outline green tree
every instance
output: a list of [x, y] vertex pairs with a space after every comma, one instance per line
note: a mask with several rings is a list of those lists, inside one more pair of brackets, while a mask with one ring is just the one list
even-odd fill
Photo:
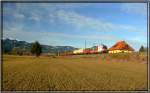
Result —
[[142, 45], [139, 50], [139, 52], [145, 52], [145, 49], [143, 45]]
[[36, 57], [40, 56], [40, 55], [42, 52], [42, 48], [39, 42], [37, 41], [33, 43], [32, 44], [31, 49], [31, 53], [34, 55], [36, 55]]

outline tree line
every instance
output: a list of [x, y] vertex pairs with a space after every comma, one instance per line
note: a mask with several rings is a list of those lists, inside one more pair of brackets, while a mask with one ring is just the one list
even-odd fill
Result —
[[30, 53], [28, 52], [24, 49], [18, 48], [20, 47], [15, 47], [13, 48], [11, 53], [17, 55], [31, 54], [36, 56], [37, 57], [41, 55], [42, 51], [42, 47], [38, 41], [34, 41], [36, 42], [33, 42], [31, 46]]

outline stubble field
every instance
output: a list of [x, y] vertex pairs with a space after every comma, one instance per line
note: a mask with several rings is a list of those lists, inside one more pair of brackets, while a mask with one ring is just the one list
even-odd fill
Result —
[[105, 54], [103, 55], [96, 55], [84, 56], [78, 55], [80, 56], [74, 55], [75, 56], [53, 57], [46, 57], [42, 56], [38, 58], [31, 56], [16, 56], [4, 55], [3, 58], [3, 65], [2, 67], [3, 73], [2, 75], [3, 79], [2, 81], [3, 85], [2, 89], [5, 90], [44, 90], [78, 90], [107, 90], [105, 91], [114, 90], [147, 90], [147, 57], [142, 55], [130, 55], [126, 56], [110, 55]]

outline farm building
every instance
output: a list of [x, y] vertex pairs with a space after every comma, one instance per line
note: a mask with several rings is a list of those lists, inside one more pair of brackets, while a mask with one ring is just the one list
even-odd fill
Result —
[[131, 53], [135, 50], [124, 41], [120, 41], [118, 42], [110, 48], [109, 49], [109, 53]]

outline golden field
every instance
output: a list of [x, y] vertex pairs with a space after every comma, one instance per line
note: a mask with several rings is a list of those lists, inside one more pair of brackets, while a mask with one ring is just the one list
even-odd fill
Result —
[[107, 90], [105, 91], [114, 90], [132, 90], [130, 91], [139, 90], [147, 90], [147, 56], [142, 54], [143, 55], [137, 54], [125, 54], [127, 55], [121, 54], [98, 54], [96, 55], [77, 55], [69, 56], [51, 57], [41, 56], [37, 58], [38, 57], [30, 56], [22, 56], [4, 55], [3, 57], [2, 72], [3, 70], [2, 76], [3, 78], [2, 83], [3, 85], [2, 90], [57, 90]]

